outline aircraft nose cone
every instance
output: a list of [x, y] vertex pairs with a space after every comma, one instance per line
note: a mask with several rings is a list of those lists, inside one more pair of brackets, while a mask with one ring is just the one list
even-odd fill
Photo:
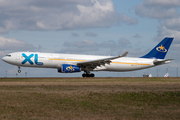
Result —
[[2, 60], [5, 61], [5, 57], [3, 57]]
[[3, 61], [9, 63], [10, 62], [9, 58], [5, 56], [5, 57], [2, 58]]
[[2, 60], [7, 63], [12, 64], [16, 64], [17, 60], [16, 62], [16, 58], [15, 60], [11, 55], [7, 56], [2, 57]]

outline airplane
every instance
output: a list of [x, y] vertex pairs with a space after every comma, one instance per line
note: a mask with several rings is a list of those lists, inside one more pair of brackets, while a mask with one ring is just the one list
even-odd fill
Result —
[[174, 38], [168, 37], [166, 37], [156, 46], [148, 53], [145, 55], [138, 58], [128, 57], [124, 57], [129, 53], [127, 52], [119, 56], [106, 56], [88, 55], [66, 54], [49, 53], [33, 52], [17, 52], [11, 53], [3, 57], [2, 60], [6, 62], [7, 63], [18, 66], [18, 73], [20, 73], [21, 72], [20, 67], [28, 67], [49, 68], [55, 68], [60, 73], [72, 73], [84, 71], [84, 72], [81, 77], [92, 77], [96, 76], [90, 71], [112, 71], [121, 72], [138, 70], [153, 67], [164, 64], [170, 63], [172, 59], [164, 59], [172, 42]]

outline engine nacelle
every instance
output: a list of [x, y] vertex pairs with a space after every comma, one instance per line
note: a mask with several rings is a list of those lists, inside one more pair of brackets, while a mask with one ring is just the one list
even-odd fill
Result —
[[77, 72], [81, 72], [81, 70], [79, 66], [68, 64], [62, 64], [61, 69], [58, 69], [58, 72], [65, 73], [70, 73]]

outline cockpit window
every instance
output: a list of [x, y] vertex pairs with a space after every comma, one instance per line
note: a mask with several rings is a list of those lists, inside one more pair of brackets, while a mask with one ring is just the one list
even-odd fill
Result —
[[11, 55], [7, 55], [5, 56], [11, 57]]

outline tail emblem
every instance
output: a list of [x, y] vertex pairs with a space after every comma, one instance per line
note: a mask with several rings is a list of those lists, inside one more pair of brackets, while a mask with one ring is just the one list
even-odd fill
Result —
[[162, 46], [157, 47], [156, 50], [160, 52], [167, 52], [167, 51], [164, 46], [160, 45]]

